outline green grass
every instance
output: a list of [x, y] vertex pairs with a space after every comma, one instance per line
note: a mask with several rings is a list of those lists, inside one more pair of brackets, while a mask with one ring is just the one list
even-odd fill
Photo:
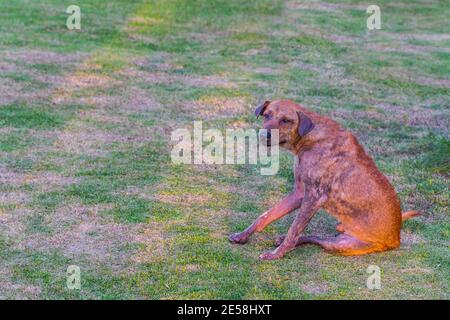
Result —
[[[0, 218], [0, 298], [85, 299], [448, 299], [449, 260], [448, 177], [450, 153], [448, 137], [450, 65], [448, 33], [443, 22], [450, 13], [450, 5], [444, 1], [377, 1], [382, 10], [382, 31], [367, 31], [365, 1], [287, 1], [201, 0], [77, 1], [82, 11], [81, 31], [66, 30], [66, 5], [58, 1], [13, 0], [3, 3], [0, 12], [0, 69], [4, 76], [0, 81]], [[299, 248], [277, 262], [260, 262], [257, 255], [272, 248], [275, 237], [287, 231], [293, 214], [273, 224], [243, 247], [228, 244], [228, 234], [241, 230], [292, 190], [292, 156], [282, 152], [279, 172], [274, 176], [260, 176], [259, 166], [199, 166], [173, 165], [170, 160], [172, 130], [191, 126], [194, 120], [204, 120], [204, 128], [259, 127], [251, 106], [264, 99], [289, 98], [336, 120], [353, 131], [397, 190], [405, 210], [423, 210], [424, 216], [405, 222], [403, 229], [403, 244], [399, 250], [361, 257], [338, 257], [311, 246]], [[305, 233], [334, 234], [336, 221], [322, 210], [311, 222]], [[374, 263], [382, 268], [382, 290], [366, 289], [367, 267]], [[66, 269], [70, 265], [81, 266], [81, 290], [66, 289]]]
[[62, 124], [62, 119], [59, 117], [51, 113], [39, 108], [31, 108], [26, 106], [20, 105], [10, 105], [8, 106], [3, 106], [0, 110], [0, 118], [1, 116], [0, 125], [3, 126], [11, 126], [17, 128], [32, 128], [45, 129], [52, 128], [58, 126]]

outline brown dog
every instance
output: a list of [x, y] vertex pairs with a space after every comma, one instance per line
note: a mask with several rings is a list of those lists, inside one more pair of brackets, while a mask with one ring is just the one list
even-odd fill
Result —
[[[302, 244], [316, 244], [331, 252], [343, 255], [359, 255], [388, 250], [396, 248], [400, 245], [400, 231], [403, 220], [421, 214], [415, 210], [401, 214], [400, 202], [395, 191], [385, 176], [379, 171], [374, 162], [365, 152], [354, 136], [333, 120], [308, 110], [289, 100], [266, 101], [255, 110], [255, 115], [264, 117], [263, 127], [267, 130], [270, 139], [270, 130], [279, 129], [279, 145], [293, 153], [295, 158], [294, 163], [295, 187], [291, 193], [274, 207], [263, 214], [250, 226], [242, 232], [231, 235], [229, 239], [234, 243], [244, 244], [254, 232], [260, 232], [269, 224], [296, 209], [300, 209], [286, 236], [277, 239], [277, 247], [274, 251], [263, 253], [259, 258], [268, 260], [281, 258], [289, 251]], [[310, 220], [321, 207], [340, 222], [336, 229], [342, 234], [325, 240], [315, 236], [301, 236], [302, 232]]]

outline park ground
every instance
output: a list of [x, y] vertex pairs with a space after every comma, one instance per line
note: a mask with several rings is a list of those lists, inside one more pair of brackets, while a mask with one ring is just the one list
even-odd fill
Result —
[[[81, 31], [67, 30], [65, 9], [70, 3], [59, 1], [10, 0], [0, 3], [0, 298], [49, 299], [449, 299], [449, 154], [450, 34], [449, 29], [450, 1], [375, 1], [381, 7], [382, 29], [370, 31], [366, 28], [367, 1], [192, 0], [72, 1], [81, 7]], [[230, 245], [227, 235], [241, 230], [292, 189], [291, 156], [282, 152], [280, 172], [273, 176], [260, 176], [259, 166], [205, 166], [175, 165], [170, 161], [171, 132], [178, 128], [191, 128], [194, 120], [202, 120], [205, 128], [259, 128], [260, 122], [253, 117], [253, 107], [262, 99], [290, 98], [339, 122], [354, 133], [398, 191], [404, 210], [423, 210], [424, 216], [406, 222], [402, 231], [402, 245], [398, 250], [360, 257], [333, 256], [312, 245], [299, 248], [280, 260], [269, 262], [258, 260], [259, 253], [273, 248], [276, 236], [285, 233], [293, 216], [279, 220], [244, 246]], [[321, 211], [305, 232], [333, 236], [336, 221]], [[66, 271], [69, 264], [81, 267], [81, 290], [69, 290], [66, 286]], [[381, 270], [381, 290], [369, 290], [366, 285], [368, 265], [378, 265]]]

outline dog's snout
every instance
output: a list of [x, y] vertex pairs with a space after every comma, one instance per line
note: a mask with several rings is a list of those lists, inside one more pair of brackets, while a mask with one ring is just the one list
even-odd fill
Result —
[[259, 134], [260, 138], [260, 141], [264, 144], [268, 146], [272, 145], [271, 144], [271, 129], [263, 129], [265, 130], [261, 130]]
[[269, 129], [265, 129], [267, 130], [261, 130], [260, 133], [260, 137], [262, 138], [269, 139], [267, 140], [271, 139], [271, 130]]

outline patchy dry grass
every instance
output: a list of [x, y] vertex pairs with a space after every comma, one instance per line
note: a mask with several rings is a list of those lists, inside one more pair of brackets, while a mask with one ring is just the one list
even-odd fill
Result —
[[[66, 30], [62, 4], [16, 0], [5, 3], [0, 15], [0, 155], [0, 298], [47, 299], [207, 298], [242, 299], [408, 299], [448, 299], [449, 254], [448, 247], [449, 107], [450, 77], [449, 36], [441, 24], [450, 14], [450, 6], [443, 1], [380, 1], [383, 29], [373, 32], [366, 31], [366, 3], [359, 1], [218, 1], [204, 0], [136, 1], [130, 2], [81, 0], [83, 13], [81, 33]], [[402, 245], [398, 250], [364, 257], [337, 257], [312, 246], [301, 247], [278, 262], [259, 262], [258, 253], [273, 247], [275, 238], [286, 231], [293, 217], [285, 217], [254, 237], [246, 246], [229, 245], [227, 235], [243, 228], [292, 189], [292, 158], [283, 152], [279, 174], [270, 177], [260, 176], [258, 166], [174, 166], [170, 161], [170, 132], [179, 127], [192, 127], [192, 120], [203, 120], [205, 128], [258, 128], [251, 106], [264, 99], [291, 98], [324, 115], [329, 115], [354, 132], [398, 190], [404, 208], [422, 210], [425, 216], [406, 222], [402, 231]], [[336, 221], [321, 211], [310, 223], [306, 234], [334, 235]], [[82, 272], [82, 290], [73, 292], [65, 288], [65, 270], [71, 264], [79, 265]], [[382, 268], [382, 290], [372, 291], [365, 288], [367, 266], [374, 263]], [[25, 5], [31, 14], [22, 15]]]

